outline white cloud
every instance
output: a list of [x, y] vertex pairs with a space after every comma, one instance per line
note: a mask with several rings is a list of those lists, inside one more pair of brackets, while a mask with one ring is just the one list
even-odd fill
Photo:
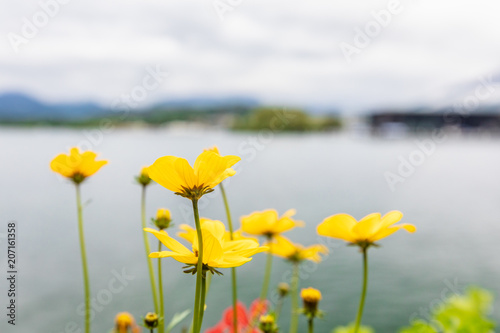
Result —
[[0, 11], [0, 71], [0, 91], [21, 90], [50, 101], [92, 99], [106, 104], [138, 83], [147, 67], [158, 65], [172, 73], [167, 83], [153, 95], [151, 101], [201, 95], [208, 96], [249, 95], [269, 103], [337, 107], [344, 110], [356, 110], [386, 106], [417, 106], [429, 104], [439, 105], [457, 98], [457, 86], [473, 84], [479, 77], [499, 73], [500, 42], [498, 38], [500, 3], [494, 0], [462, 1], [401, 0], [401, 13], [391, 17], [391, 22], [348, 64], [339, 47], [340, 42], [354, 43], [355, 28], [364, 29], [369, 21], [374, 20], [372, 12], [387, 9], [389, 1], [343, 1], [319, 0], [310, 2], [270, 1], [243, 1], [220, 20], [210, 1], [94, 0], [68, 0], [36, 35], [16, 53], [9, 44], [8, 33], [20, 34], [24, 18], [30, 20], [41, 10], [40, 3], [53, 3], [57, 0], [28, 0], [20, 2], [0, 0], [0, 6], [9, 9]]

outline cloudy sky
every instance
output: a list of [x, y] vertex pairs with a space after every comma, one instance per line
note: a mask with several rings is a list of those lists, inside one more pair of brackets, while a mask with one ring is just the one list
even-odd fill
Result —
[[252, 97], [269, 104], [335, 108], [347, 112], [372, 108], [389, 107], [438, 106], [460, 102], [479, 94], [480, 104], [500, 103], [500, 2], [496, 0], [400, 0], [381, 1], [375, 0], [339, 1], [227, 0], [0, 0], [0, 92], [21, 91], [50, 102], [92, 100], [107, 106], [123, 94], [129, 94], [142, 85], [152, 69], [169, 73], [156, 88], [150, 84], [145, 98], [140, 101], [145, 105], [178, 98], [244, 96]]

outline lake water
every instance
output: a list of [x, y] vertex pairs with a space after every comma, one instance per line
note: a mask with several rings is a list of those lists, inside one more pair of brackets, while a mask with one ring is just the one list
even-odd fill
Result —
[[[101, 296], [94, 306], [93, 332], [107, 332], [112, 327], [115, 313], [126, 310], [139, 317], [152, 309], [151, 296], [140, 225], [140, 190], [133, 178], [142, 167], [165, 155], [184, 156], [192, 163], [203, 148], [217, 144], [223, 154], [235, 154], [243, 157], [237, 168], [238, 173], [226, 185], [234, 220], [253, 211], [274, 208], [282, 213], [291, 208], [297, 209], [297, 218], [306, 222], [306, 227], [286, 234], [293, 240], [307, 245], [319, 242], [314, 228], [328, 215], [344, 212], [359, 218], [372, 212], [385, 212], [396, 209], [404, 213], [403, 221], [415, 224], [419, 230], [413, 235], [402, 231], [382, 241], [383, 247], [369, 251], [370, 276], [368, 296], [363, 322], [376, 328], [377, 332], [390, 333], [409, 323], [411, 317], [424, 317], [443, 296], [475, 283], [500, 295], [500, 262], [497, 257], [500, 250], [500, 140], [488, 138], [460, 138], [449, 136], [427, 147], [429, 155], [424, 154], [414, 138], [388, 140], [344, 134], [281, 135], [211, 131], [195, 128], [190, 130], [170, 129], [118, 129], [106, 134], [92, 148], [110, 163], [82, 186], [86, 238], [90, 270], [92, 294]], [[0, 332], [73, 332], [72, 321], [82, 326], [83, 318], [79, 310], [83, 300], [81, 269], [76, 218], [74, 188], [48, 168], [53, 156], [86, 139], [84, 130], [0, 128], [0, 151], [2, 155], [0, 169], [0, 232], [5, 235], [8, 221], [15, 220], [18, 224], [18, 271], [17, 325], [15, 329], [6, 324], [5, 313], [0, 324]], [[319, 306], [327, 313], [325, 319], [317, 322], [317, 332], [329, 332], [335, 326], [353, 321], [357, 310], [361, 281], [361, 257], [355, 248], [348, 247], [340, 240], [329, 241], [330, 255], [319, 265], [304, 264], [302, 287], [314, 286], [322, 290], [324, 298]], [[166, 258], [164, 267], [166, 308], [167, 316], [192, 307], [195, 278], [181, 272], [181, 263]], [[147, 217], [154, 216], [157, 208], [166, 207], [171, 209], [175, 224], [192, 223], [189, 202], [158, 185], [148, 188]], [[230, 305], [230, 270], [224, 270], [225, 276], [214, 278], [207, 301], [208, 305], [204, 327], [208, 328], [218, 321], [224, 308]], [[265, 255], [261, 254], [238, 270], [241, 300], [248, 304], [259, 295], [262, 280]], [[225, 220], [220, 192], [216, 191], [200, 203], [202, 216]], [[410, 158], [417, 166], [412, 170], [403, 168], [404, 175], [392, 190], [385, 178], [385, 172], [397, 173], [402, 161]], [[272, 280], [273, 286], [289, 275], [289, 265], [276, 257]], [[2, 309], [6, 304], [7, 280], [1, 279]], [[0, 238], [1, 253], [6, 253], [6, 238]], [[284, 315], [281, 328], [288, 330], [288, 316]], [[0, 264], [6, 272], [6, 255], [1, 255]], [[497, 300], [493, 317], [500, 321]], [[288, 301], [284, 306], [285, 315], [290, 310]], [[306, 329], [301, 318], [301, 333]], [[114, 277], [125, 273], [120, 281]]]

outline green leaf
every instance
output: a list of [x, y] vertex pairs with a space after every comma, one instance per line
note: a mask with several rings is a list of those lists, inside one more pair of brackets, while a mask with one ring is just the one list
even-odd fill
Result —
[[190, 314], [191, 310], [186, 310], [180, 313], [176, 313], [172, 318], [170, 322], [166, 328], [165, 327], [165, 332], [168, 333], [170, 333], [171, 330], [183, 320]]
[[464, 295], [453, 295], [447, 299], [438, 307], [433, 311], [431, 321], [428, 323], [422, 320], [415, 320], [410, 327], [403, 328], [399, 333], [434, 333], [438, 332], [449, 333], [492, 333], [495, 326], [494, 322], [488, 318], [493, 301], [493, 296], [486, 290], [476, 287], [469, 287], [466, 291]]
[[[355, 323], [352, 323], [347, 326], [340, 326], [336, 328], [331, 332], [333, 333], [354, 333]], [[370, 327], [361, 325], [359, 329], [358, 333], [374, 333], [375, 331]]]

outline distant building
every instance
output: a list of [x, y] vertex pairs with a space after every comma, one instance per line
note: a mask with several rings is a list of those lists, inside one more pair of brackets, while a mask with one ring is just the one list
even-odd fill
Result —
[[463, 132], [485, 131], [500, 132], [500, 114], [488, 112], [480, 113], [476, 112], [469, 114], [460, 114], [456, 112], [448, 111], [441, 111], [430, 113], [408, 112], [385, 112], [373, 113], [366, 118], [373, 135], [391, 135], [395, 133], [415, 133], [450, 127], [458, 128]]

